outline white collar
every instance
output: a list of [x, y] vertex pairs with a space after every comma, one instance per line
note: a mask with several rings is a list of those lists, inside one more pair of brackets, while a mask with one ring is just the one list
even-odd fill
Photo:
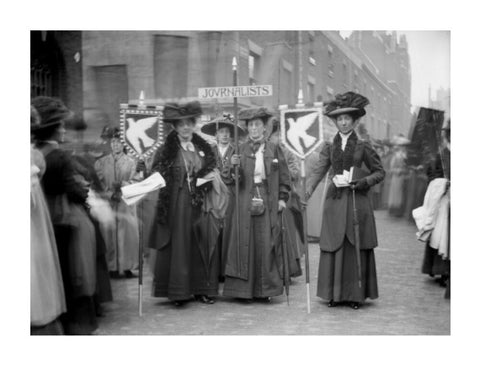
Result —
[[339, 133], [342, 139], [345, 140], [349, 138], [353, 131], [352, 129], [348, 134], [344, 134], [340, 132]]
[[217, 146], [220, 153], [221, 157], [223, 157], [226, 151], [230, 145], [228, 144], [227, 144], [224, 146], [223, 146], [219, 144]]

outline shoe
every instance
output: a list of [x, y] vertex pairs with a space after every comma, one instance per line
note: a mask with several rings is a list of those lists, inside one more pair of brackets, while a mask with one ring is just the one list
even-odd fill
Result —
[[328, 303], [328, 307], [336, 307], [337, 305], [337, 304], [334, 300], [330, 300]]
[[447, 286], [446, 281], [447, 283], [447, 276], [443, 275], [439, 278], [435, 279], [435, 283], [436, 281], [441, 287], [445, 287]]
[[351, 302], [350, 305], [352, 309], [358, 310], [360, 307], [360, 303], [358, 302]]
[[134, 278], [137, 276], [130, 270], [125, 270], [124, 273], [126, 278]]
[[206, 295], [195, 295], [195, 300], [201, 302], [205, 304], [214, 304], [215, 302], [216, 301], [212, 298]]
[[265, 303], [270, 303], [272, 302], [272, 298], [270, 297], [263, 297], [259, 298], [255, 298], [257, 301]]

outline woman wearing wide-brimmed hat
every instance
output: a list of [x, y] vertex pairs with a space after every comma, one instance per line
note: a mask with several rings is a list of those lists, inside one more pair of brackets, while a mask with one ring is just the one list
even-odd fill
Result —
[[198, 180], [214, 170], [216, 166], [215, 155], [208, 143], [194, 132], [197, 118], [203, 113], [199, 102], [192, 102], [185, 104], [167, 104], [164, 109], [164, 122], [172, 124], [174, 128], [167, 137], [165, 143], [157, 152], [154, 158], [152, 172], [158, 171], [166, 180], [166, 187], [160, 190], [156, 212], [157, 216], [149, 242], [150, 247], [156, 249], [152, 295], [156, 297], [167, 297], [177, 306], [182, 306], [194, 296], [197, 301], [210, 304], [215, 303], [213, 298], [218, 292], [218, 273], [207, 275], [203, 261], [202, 252], [194, 230], [194, 225], [200, 217], [204, 194], [203, 188], [196, 185]]
[[[236, 226], [236, 217], [234, 213], [226, 226], [228, 241], [227, 262], [225, 272], [225, 281], [223, 295], [247, 300], [258, 299], [270, 301], [271, 297], [281, 295], [283, 291], [283, 284], [279, 266], [276, 259], [281, 246], [273, 233], [278, 224], [279, 212], [286, 207], [289, 195], [290, 185], [289, 171], [281, 148], [268, 141], [265, 135], [266, 125], [272, 114], [265, 108], [242, 109], [239, 114], [239, 119], [246, 121], [248, 133], [248, 140], [239, 147], [239, 156], [232, 155], [232, 165], [239, 164], [239, 194], [238, 201], [239, 227]], [[237, 243], [237, 229], [239, 229], [239, 240]]]
[[88, 194], [88, 184], [78, 171], [77, 167], [70, 154], [60, 148], [60, 144], [64, 142], [65, 130], [65, 123], [73, 114], [64, 104], [61, 100], [49, 97], [37, 97], [32, 100], [32, 104], [40, 114], [41, 122], [33, 131], [37, 147], [42, 153], [45, 159], [46, 167], [42, 180], [42, 184], [52, 220], [59, 257], [67, 307], [67, 311], [61, 318], [66, 334], [91, 334], [97, 327], [93, 297], [96, 289], [96, 243], [95, 230], [88, 214], [86, 201]]
[[[327, 300], [330, 307], [336, 306], [340, 302], [347, 302], [356, 310], [366, 298], [376, 299], [378, 295], [374, 249], [377, 245], [377, 235], [373, 210], [368, 195], [369, 189], [383, 179], [385, 174], [379, 157], [370, 143], [359, 139], [354, 129], [362, 116], [366, 114], [365, 107], [370, 101], [358, 93], [349, 92], [336, 96], [335, 100], [326, 103], [325, 114], [335, 122], [339, 132], [334, 137], [333, 143], [327, 142], [321, 152], [319, 158], [307, 180], [307, 200], [320, 182], [330, 170], [324, 209], [323, 219], [320, 236], [320, 246], [321, 250], [318, 277], [317, 296]], [[358, 213], [360, 236], [361, 278], [358, 277], [353, 218], [353, 199], [352, 189], [355, 189], [355, 202]], [[336, 175], [342, 175], [344, 170], [350, 171], [351, 167], [361, 168], [364, 164], [369, 171], [353, 185], [341, 184]], [[360, 278], [361, 288], [357, 285]]]
[[[216, 118], [202, 126], [201, 132], [216, 137], [216, 145], [213, 149], [218, 169], [222, 180], [228, 188], [229, 192], [228, 201], [228, 205], [224, 222], [229, 220], [233, 212], [233, 205], [235, 189], [235, 181], [231, 173], [232, 167], [231, 162], [231, 158], [234, 153], [235, 148], [232, 142], [236, 127], [239, 138], [245, 135], [245, 130], [241, 127], [236, 125], [233, 116], [225, 112], [221, 117]], [[221, 234], [222, 238], [219, 244], [221, 262], [220, 275], [222, 280], [224, 279], [226, 260], [226, 256], [228, 248], [228, 237], [223, 237], [226, 230], [222, 229]]]
[[103, 193], [110, 202], [115, 214], [115, 223], [112, 225], [100, 225], [107, 249], [107, 260], [111, 278], [119, 278], [124, 274], [126, 278], [134, 278], [132, 271], [138, 267], [139, 228], [135, 206], [127, 206], [121, 198], [121, 187], [132, 182], [136, 174], [136, 163], [134, 159], [127, 155], [124, 151], [124, 147], [121, 141], [121, 136], [119, 128], [113, 128], [108, 138], [111, 149], [111, 153], [97, 160], [94, 165], [97, 176]]

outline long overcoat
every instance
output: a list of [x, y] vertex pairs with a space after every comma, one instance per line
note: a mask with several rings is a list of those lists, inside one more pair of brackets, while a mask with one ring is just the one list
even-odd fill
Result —
[[[340, 188], [340, 197], [332, 180], [334, 173], [332, 168], [327, 179], [329, 179], [325, 201], [323, 219], [320, 236], [320, 247], [322, 251], [331, 252], [337, 251], [342, 245], [346, 235], [350, 243], [354, 244], [353, 209], [353, 195], [350, 188]], [[377, 246], [377, 238], [375, 222], [372, 204], [366, 192], [357, 192], [355, 196], [359, 222], [360, 240], [360, 249], [371, 249]], [[382, 181], [385, 175], [379, 156], [368, 141], [357, 140], [353, 156], [353, 166], [370, 171], [366, 179], [370, 187]], [[307, 179], [307, 194], [311, 195], [318, 184], [325, 176], [332, 166], [333, 156], [333, 143], [326, 142]]]
[[[231, 218], [225, 228], [226, 232], [224, 237], [229, 237], [226, 270], [226, 275], [248, 281], [250, 222], [251, 224], [250, 205], [251, 200], [254, 196], [254, 184], [255, 154], [250, 142], [246, 142], [239, 146], [240, 163], [239, 174], [240, 183], [239, 190], [239, 225], [240, 229], [239, 236], [239, 243], [236, 242], [236, 234], [235, 213], [232, 214]], [[279, 217], [278, 210], [278, 203], [281, 194], [288, 194], [290, 187], [290, 179], [287, 164], [283, 153], [280, 147], [270, 142], [265, 142], [264, 155], [264, 162], [268, 194], [268, 198], [263, 200], [267, 211], [263, 214], [269, 214], [270, 226], [272, 233], [278, 222]], [[272, 240], [268, 243], [273, 250], [275, 245], [280, 243], [272, 239], [275, 235], [271, 234]]]
[[[161, 250], [171, 243], [171, 234], [175, 225], [182, 224], [186, 226], [193, 223], [182, 220], [184, 212], [178, 209], [177, 202], [179, 195], [181, 189], [187, 189], [186, 176], [186, 170], [180, 152], [180, 145], [177, 132], [173, 131], [167, 137], [165, 144], [156, 152], [152, 166], [152, 173], [158, 171], [164, 178], [166, 182], [166, 187], [160, 190], [158, 198], [155, 221], [149, 242], [149, 247], [154, 249]], [[215, 169], [215, 158], [212, 148], [201, 137], [194, 133], [192, 141], [202, 165], [201, 169], [196, 173], [193, 179], [203, 177]], [[172, 211], [177, 211], [178, 217], [172, 217]]]

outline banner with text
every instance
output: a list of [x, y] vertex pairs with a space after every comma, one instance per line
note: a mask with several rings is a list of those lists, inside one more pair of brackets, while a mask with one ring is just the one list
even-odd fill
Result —
[[200, 88], [198, 90], [198, 97], [201, 99], [217, 99], [239, 97], [258, 97], [273, 96], [273, 89], [272, 85], [251, 85], [249, 86], [226, 86], [222, 87]]

